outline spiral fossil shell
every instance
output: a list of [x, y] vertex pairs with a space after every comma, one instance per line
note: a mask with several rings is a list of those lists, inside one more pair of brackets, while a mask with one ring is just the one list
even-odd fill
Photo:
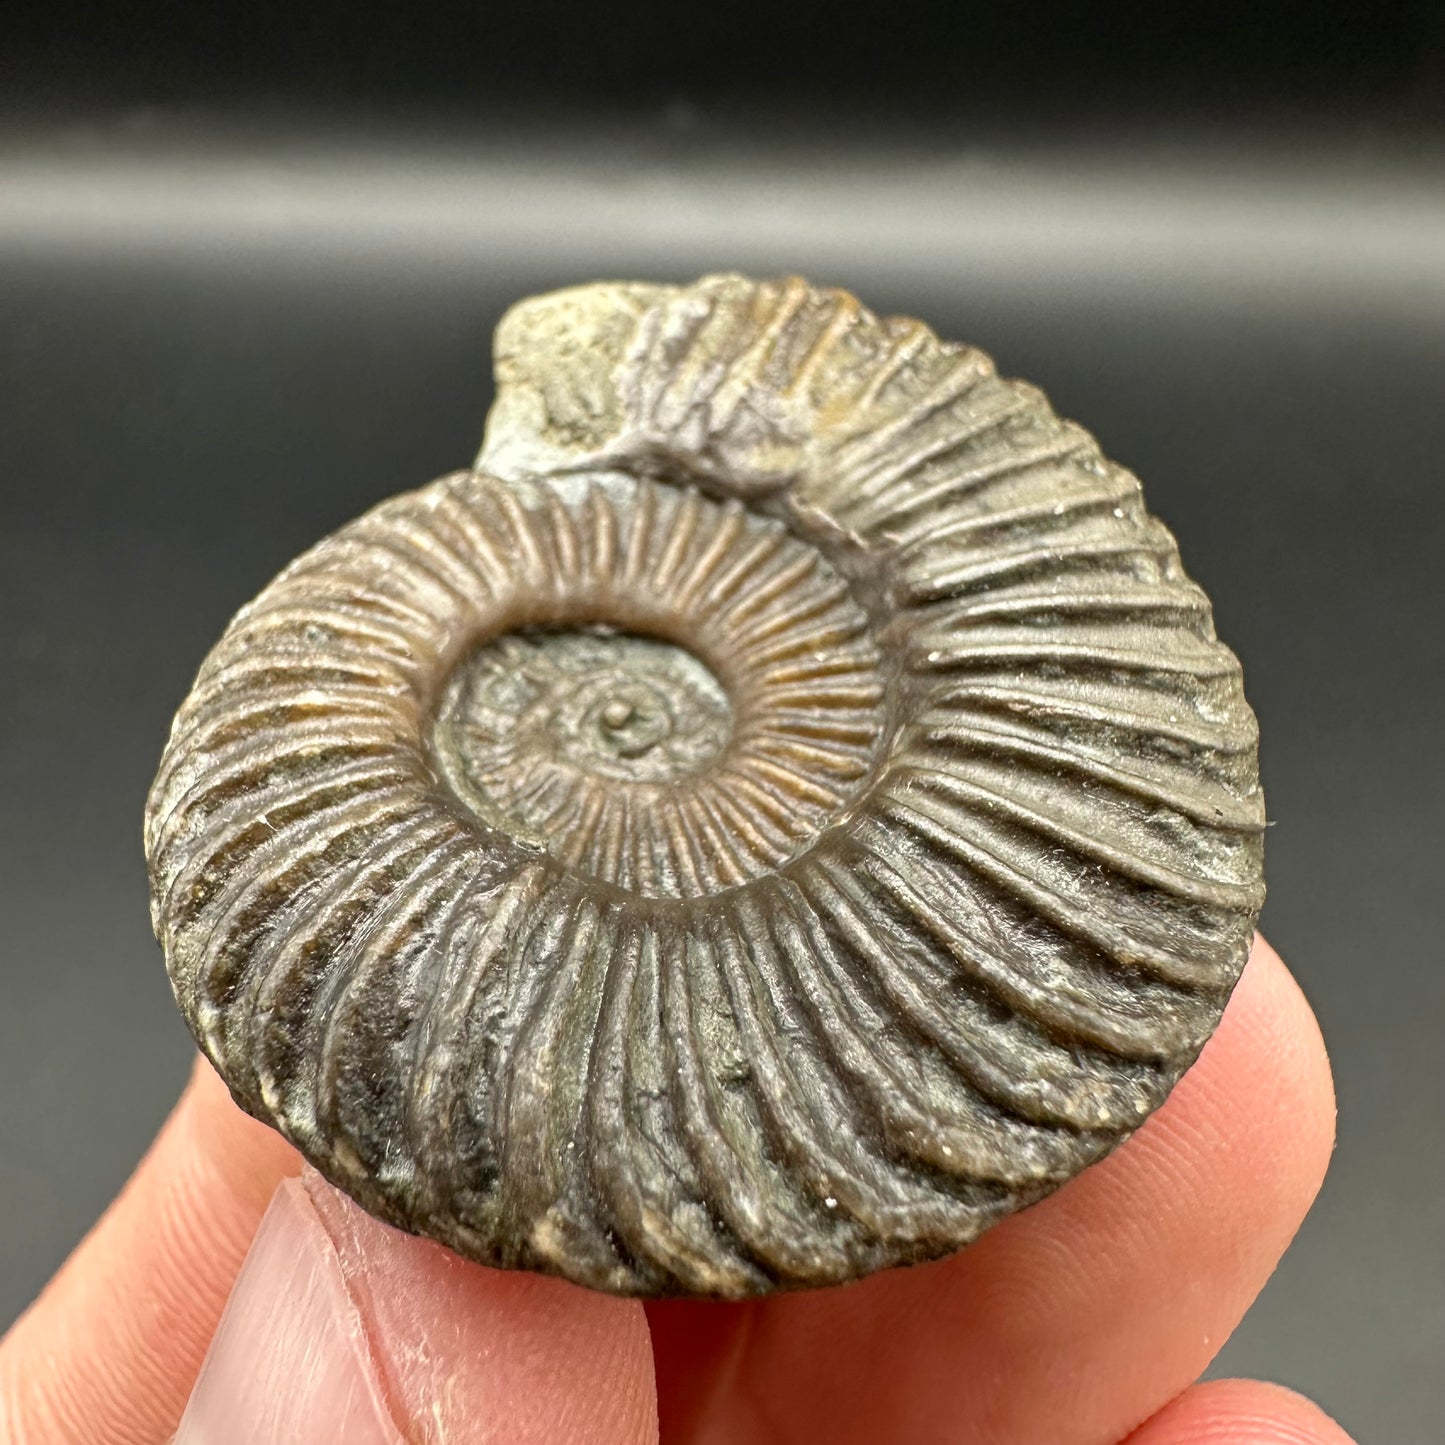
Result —
[[184, 1016], [237, 1098], [367, 1209], [486, 1263], [546, 1270], [612, 1292], [733, 1297], [830, 1282], [952, 1251], [1107, 1153], [1159, 1104], [1215, 1026], [1244, 959], [1262, 897], [1257, 735], [1234, 656], [1215, 639], [1207, 597], [1183, 573], [1171, 535], [1143, 509], [1138, 483], [1029, 386], [998, 378], [988, 358], [908, 320], [875, 318], [846, 293], [720, 275], [687, 287], [603, 284], [532, 299], [509, 312], [497, 336], [499, 395], [477, 467], [386, 502], [300, 557], [238, 615], [206, 661], [176, 720], [146, 812], [154, 923]]

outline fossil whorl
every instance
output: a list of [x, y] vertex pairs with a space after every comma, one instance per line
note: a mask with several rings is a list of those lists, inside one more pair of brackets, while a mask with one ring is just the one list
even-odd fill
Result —
[[876, 319], [845, 293], [723, 275], [686, 287], [598, 285], [523, 302], [497, 334], [499, 393], [478, 467], [386, 502], [298, 559], [230, 624], [180, 711], [146, 811], [154, 922], [185, 1018], [239, 1100], [372, 1212], [484, 1262], [546, 1270], [607, 1291], [731, 1296], [830, 1282], [950, 1251], [1106, 1153], [1158, 1106], [1213, 1029], [1244, 960], [1262, 895], [1256, 732], [1234, 656], [1215, 639], [1207, 597], [1184, 575], [1171, 535], [1144, 510], [1137, 482], [1029, 386], [1000, 379], [979, 351], [939, 341], [917, 321]]

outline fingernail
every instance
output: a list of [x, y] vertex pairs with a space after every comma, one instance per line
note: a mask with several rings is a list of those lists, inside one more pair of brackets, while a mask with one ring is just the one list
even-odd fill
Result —
[[279, 1186], [244, 1263], [172, 1445], [314, 1445], [320, 1441], [344, 1441], [348, 1445], [406, 1445], [388, 1408], [360, 1313], [351, 1295], [335, 1247], [304, 1184], [294, 1178]]

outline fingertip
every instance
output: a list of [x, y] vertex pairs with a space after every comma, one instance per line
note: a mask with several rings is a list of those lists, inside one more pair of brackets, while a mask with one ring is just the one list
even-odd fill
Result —
[[[1046, 1275], [1075, 1240], [1109, 1241], [1108, 1257], [1098, 1268], [1111, 1277], [1119, 1271], [1111, 1261], [1127, 1261], [1126, 1276], [1141, 1299], [1186, 1277], [1198, 1296], [1228, 1311], [1219, 1318], [1231, 1329], [1293, 1237], [1320, 1188], [1333, 1147], [1335, 1118], [1333, 1083], [1321, 1033], [1303, 993], [1275, 951], [1260, 937], [1215, 1033], [1161, 1108], [1122, 1147], [1034, 1209], [1006, 1221], [958, 1261], [964, 1271], [998, 1258], [1017, 1284], [1023, 1260], [1036, 1256]], [[1057, 1297], [1045, 1278], [1038, 1282], [1041, 1303]], [[1208, 1363], [1199, 1359], [1190, 1379]]]
[[1272, 1035], [1282, 1040], [1282, 1051], [1288, 1060], [1298, 1103], [1298, 1143], [1300, 1160], [1317, 1193], [1335, 1146], [1335, 1081], [1319, 1020], [1299, 982], [1263, 935], [1256, 935], [1244, 1000], [1247, 1022], [1259, 1031], [1253, 1057], [1267, 1056]]
[[1205, 1173], [1220, 1207], [1215, 1214], [1238, 1235], [1243, 1224], [1254, 1225], [1252, 1237], [1278, 1254], [1288, 1244], [1321, 1187], [1334, 1148], [1336, 1112], [1332, 1074], [1321, 1030], [1305, 995], [1280, 957], [1262, 936], [1256, 936], [1250, 959], [1214, 1036], [1166, 1104], [1101, 1172], [1125, 1171], [1145, 1158], [1156, 1164], [1156, 1174], [1180, 1168]]
[[[983, 1440], [1116, 1439], [1198, 1379], [1274, 1269], [1319, 1189], [1332, 1145], [1334, 1112], [1328, 1061], [1310, 1008], [1276, 954], [1260, 940], [1215, 1034], [1161, 1108], [1119, 1149], [1034, 1207], [1001, 1223], [950, 1260], [865, 1280], [830, 1308], [829, 1349], [819, 1352], [815, 1302], [788, 1302], [771, 1310], [751, 1337], [806, 1363], [830, 1412], [835, 1439], [874, 1438], [875, 1394], [916, 1428], [943, 1410], [968, 1437]], [[879, 1373], [890, 1382], [887, 1396], [878, 1392]]]
[[[1335, 1139], [1335, 1097], [1332, 1070], [1319, 1022], [1299, 983], [1273, 947], [1262, 935], [1256, 935], [1248, 966], [1221, 1023], [1220, 1034], [1253, 1067], [1293, 1084], [1300, 1123], [1309, 1125], [1309, 1155], [1319, 1163], [1327, 1163]], [[1233, 1035], [1242, 1035], [1236, 1044]]]
[[371, 1339], [381, 1387], [408, 1441], [550, 1445], [561, 1439], [581, 1445], [651, 1445], [658, 1435], [651, 1343], [641, 1305], [533, 1274], [482, 1268], [439, 1246], [381, 1224], [309, 1170], [301, 1187], [327, 1234], [349, 1294]]
[[533, 1445], [565, 1440], [580, 1445], [651, 1445], [657, 1435], [651, 1359], [640, 1305], [589, 1293], [561, 1282], [472, 1266], [438, 1246], [380, 1224], [310, 1171], [282, 1185], [256, 1237], [186, 1411], [175, 1445], [241, 1445], [259, 1439], [271, 1445], [307, 1445], [318, 1439], [339, 1439], [355, 1445]]
[[272, 1445], [345, 1438], [349, 1445], [466, 1445], [470, 1442], [540, 1445], [562, 1439], [582, 1445], [652, 1445], [658, 1432], [650, 1344], [640, 1304], [588, 1293], [559, 1281], [479, 1269], [435, 1246], [383, 1226], [315, 1178], [298, 1183], [299, 1158], [278, 1134], [242, 1113], [210, 1066], [199, 1061], [178, 1104], [120, 1197], [0, 1347], [0, 1437], [38, 1445], [77, 1445], [99, 1439], [122, 1445], [168, 1439], [185, 1410], [180, 1445], [265, 1440]]
[[406, 1445], [383, 1394], [359, 1311], [351, 1298], [330, 1239], [299, 1181], [287, 1180], [278, 1188], [241, 1270], [180, 1423], [173, 1445], [245, 1445], [261, 1439], [272, 1445], [301, 1445], [320, 1439], [344, 1440], [349, 1445]]
[[1352, 1438], [1316, 1404], [1293, 1391], [1278, 1385], [1254, 1380], [1234, 1379], [1213, 1381], [1189, 1388], [1130, 1435], [1124, 1445], [1352, 1445]]

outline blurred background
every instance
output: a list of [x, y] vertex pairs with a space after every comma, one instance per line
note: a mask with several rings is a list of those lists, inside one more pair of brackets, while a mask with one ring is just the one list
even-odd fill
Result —
[[1341, 1101], [1340, 1148], [1315, 1214], [1215, 1368], [1276, 1378], [1311, 1393], [1363, 1441], [1435, 1441], [1445, 1406], [1445, 974], [1440, 953], [1445, 641], [1445, 8], [1438, 3], [994, 4], [965, 0], [852, 8], [819, 0], [607, 4], [529, 0], [477, 5], [12, 3], [0, 15], [0, 1071], [0, 1329], [22, 1309], [127, 1175], [180, 1088], [191, 1053], [149, 931], [139, 830], [143, 800], [173, 711], [227, 617], [302, 547], [380, 498], [470, 461], [490, 396], [489, 333], [505, 306], [526, 293], [601, 277], [687, 280], [710, 268], [803, 273], [992, 351], [1005, 373], [1028, 376], [1135, 471], [1208, 591], [1261, 718], [1270, 817], [1266, 929], [1312, 996], [1334, 1056]]

